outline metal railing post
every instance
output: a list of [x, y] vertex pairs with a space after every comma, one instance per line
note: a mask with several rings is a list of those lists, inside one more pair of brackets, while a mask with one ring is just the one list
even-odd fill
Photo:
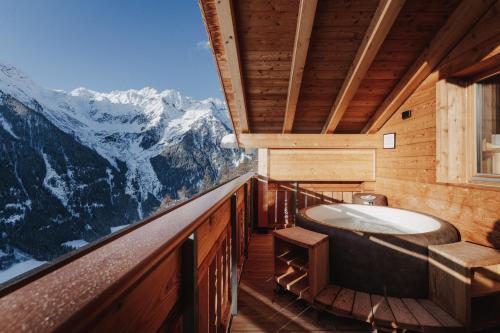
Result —
[[183, 332], [193, 333], [197, 331], [198, 288], [197, 283], [197, 262], [196, 239], [195, 232], [181, 245], [181, 290], [182, 294], [181, 299], [183, 318]]
[[237, 199], [236, 193], [231, 196], [231, 261], [231, 314], [236, 315], [238, 311], [237, 303], [238, 301], [238, 277], [237, 272], [238, 260], [237, 255], [238, 251], [237, 236]]

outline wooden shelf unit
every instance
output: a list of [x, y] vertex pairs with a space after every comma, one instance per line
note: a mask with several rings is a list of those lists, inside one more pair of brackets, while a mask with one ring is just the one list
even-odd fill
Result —
[[429, 246], [429, 266], [430, 298], [463, 324], [470, 331], [475, 331], [500, 325], [500, 251], [487, 247], [467, 242], [458, 242], [450, 244]]
[[329, 284], [329, 240], [328, 236], [298, 227], [291, 228], [274, 231], [273, 236], [274, 270], [274, 276], [275, 282], [285, 289], [290, 291], [303, 299], [310, 301], [324, 288]]

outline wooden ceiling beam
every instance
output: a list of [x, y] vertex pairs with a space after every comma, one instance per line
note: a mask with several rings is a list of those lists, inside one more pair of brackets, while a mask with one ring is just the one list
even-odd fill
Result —
[[463, 0], [451, 15], [432, 40], [427, 48], [421, 54], [416, 61], [405, 74], [385, 100], [382, 103], [363, 129], [362, 133], [373, 133], [377, 132], [417, 88], [432, 72], [445, 57], [459, 42], [462, 38], [479, 20], [495, 2], [495, 0], [481, 0], [475, 1]]
[[282, 133], [291, 133], [295, 116], [298, 101], [300, 93], [301, 84], [308, 51], [311, 34], [313, 27], [317, 4], [317, 0], [301, 0], [299, 8], [292, 60], [285, 113], [283, 128]]
[[239, 138], [239, 148], [298, 148], [358, 148], [376, 148], [379, 141], [376, 134], [334, 134], [330, 135], [316, 134], [241, 134]]
[[391, 28], [406, 0], [381, 0], [376, 10], [355, 57], [350, 67], [347, 75], [332, 107], [322, 132], [324, 134], [333, 133], [338, 125], [360, 85]]
[[237, 41], [238, 37], [236, 29], [234, 12], [233, 7], [232, 0], [219, 0], [215, 2], [217, 16], [226, 57], [231, 80], [231, 84], [234, 97], [234, 104], [237, 109], [237, 113], [239, 118], [239, 125], [241, 133], [246, 133], [250, 132], [249, 125], [245, 92], [242, 72], [241, 67], [241, 60]]

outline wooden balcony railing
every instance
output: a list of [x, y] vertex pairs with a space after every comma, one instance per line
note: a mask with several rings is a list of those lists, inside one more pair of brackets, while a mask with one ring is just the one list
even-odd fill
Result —
[[281, 228], [291, 226], [295, 223], [295, 214], [296, 210], [317, 204], [341, 202], [351, 203], [353, 194], [357, 192], [371, 191], [370, 182], [343, 182], [325, 181], [321, 182], [301, 181], [278, 181], [260, 176], [257, 178], [258, 184], [258, 226], [264, 228]]
[[225, 330], [229, 324], [231, 312], [236, 312], [237, 284], [247, 248], [252, 214], [254, 184], [252, 180], [253, 174], [249, 173], [228, 182], [179, 206], [151, 218], [57, 263], [9, 287], [7, 291], [0, 299], [0, 332], [34, 331], [38, 332], [59, 331], [131, 331], [168, 331], [215, 332]]

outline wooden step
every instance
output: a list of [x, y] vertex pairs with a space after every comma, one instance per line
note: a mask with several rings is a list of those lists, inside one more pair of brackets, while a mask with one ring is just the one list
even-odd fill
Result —
[[370, 294], [362, 292], [356, 291], [353, 307], [352, 314], [352, 318], [360, 320], [370, 323], [373, 321], [373, 313], [371, 303]]
[[315, 303], [318, 307], [329, 308], [331, 307], [337, 295], [341, 288], [339, 286], [333, 285], [328, 285], [326, 288], [321, 291], [315, 299], [314, 301]]
[[390, 297], [353, 290], [330, 284], [318, 294], [313, 303], [320, 310], [327, 311], [339, 316], [350, 318], [372, 323], [377, 327], [393, 330], [399, 329], [426, 332], [465, 332], [464, 327], [455, 319], [448, 314], [436, 304], [427, 299], [421, 299]]

